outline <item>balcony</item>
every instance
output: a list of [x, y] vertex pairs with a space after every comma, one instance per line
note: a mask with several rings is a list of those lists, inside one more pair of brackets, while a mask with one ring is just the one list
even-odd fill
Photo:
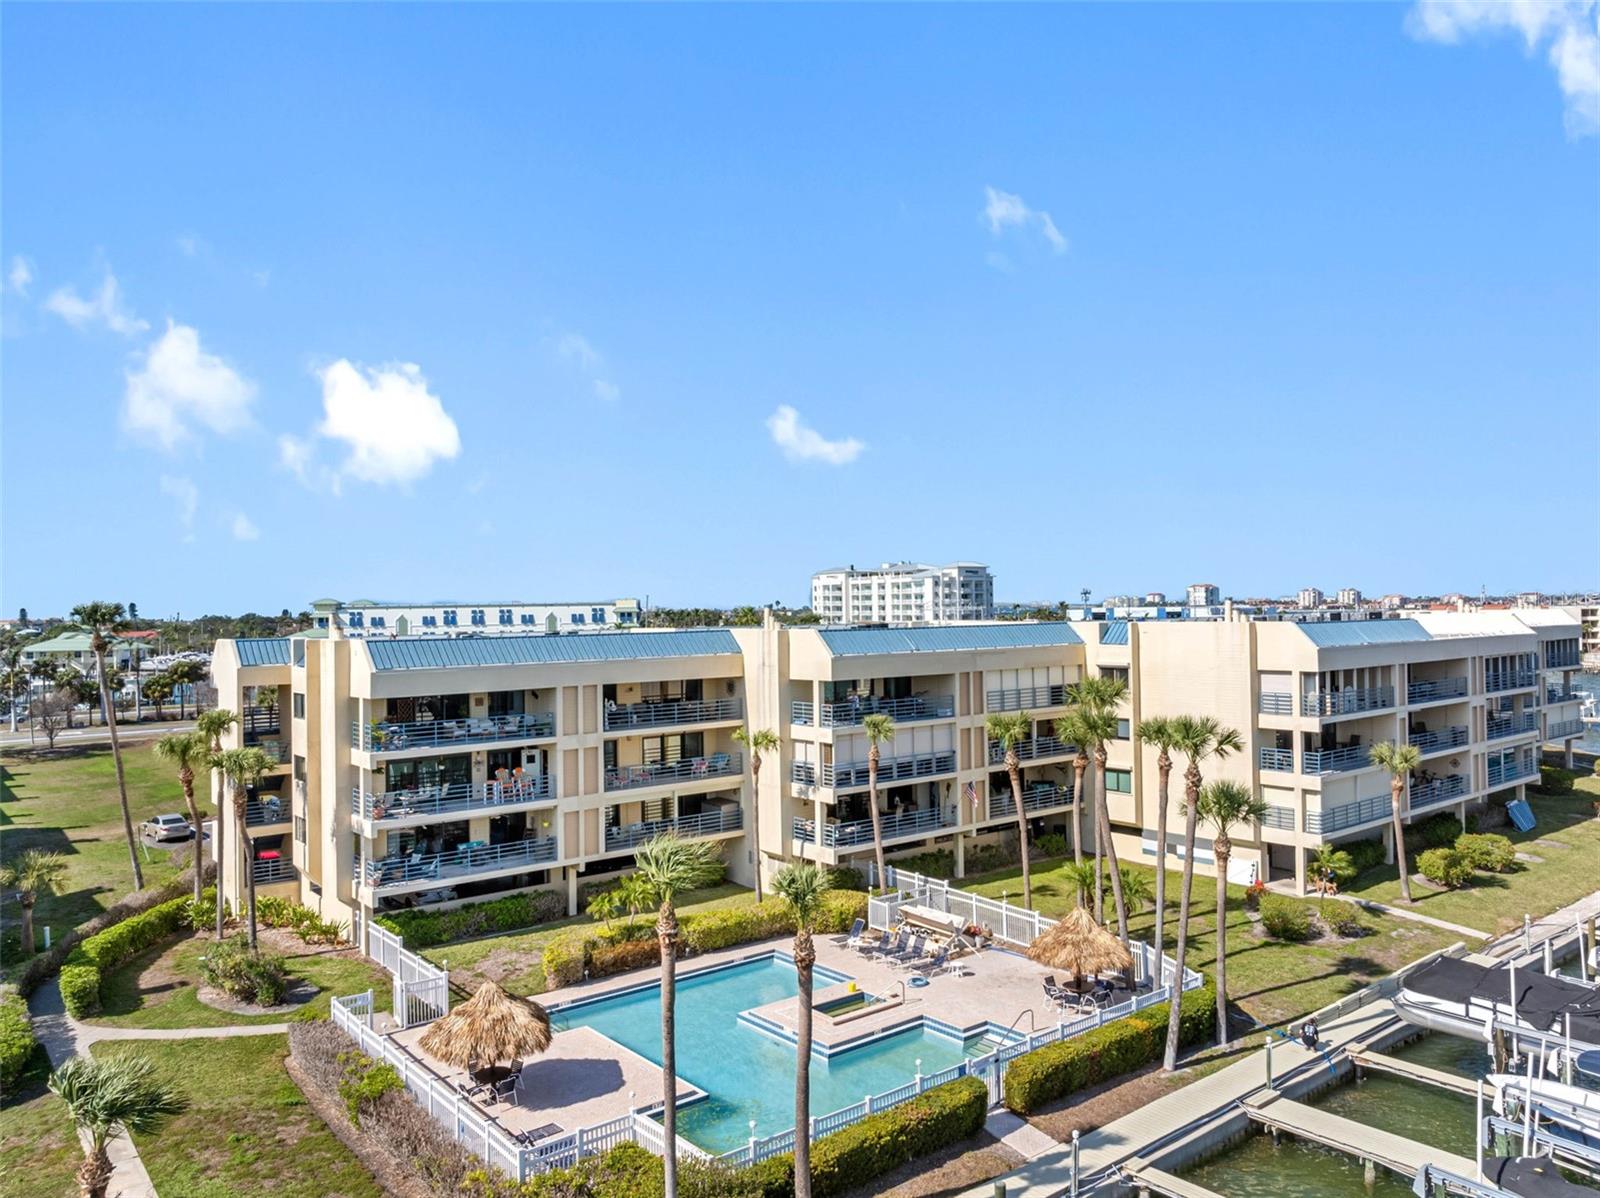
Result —
[[1487, 764], [1487, 784], [1491, 787], [1513, 784], [1520, 781], [1533, 779], [1539, 776], [1538, 766], [1530, 758], [1524, 761], [1513, 759], [1490, 759]]
[[1466, 796], [1470, 788], [1466, 778], [1458, 775], [1434, 779], [1424, 783], [1413, 783], [1409, 792], [1409, 810], [1414, 811]]
[[289, 822], [291, 817], [289, 805], [273, 794], [262, 798], [247, 800], [245, 810], [245, 823], [247, 827], [264, 826]]
[[358, 721], [352, 723], [352, 747], [377, 753], [422, 749], [444, 749], [498, 742], [548, 738], [555, 736], [555, 720], [552, 714], [531, 713], [478, 718], [393, 723], [381, 721], [365, 726]]
[[684, 783], [696, 783], [716, 778], [737, 777], [742, 774], [742, 754], [716, 753], [705, 757], [685, 758], [674, 761], [612, 767], [605, 770], [604, 790], [618, 791]]
[[1307, 810], [1304, 819], [1305, 832], [1315, 834], [1328, 834], [1389, 817], [1392, 810], [1392, 799], [1387, 795], [1360, 800], [1323, 810]]
[[[1078, 748], [1054, 736], [1036, 736], [1017, 743], [1014, 747], [1019, 761], [1031, 761], [1045, 758], [1076, 754]], [[991, 765], [1005, 764], [1005, 751], [1000, 742], [988, 741], [988, 760]]]
[[262, 885], [294, 881], [297, 876], [296, 868], [291, 861], [277, 857], [264, 859], [259, 858], [251, 862], [252, 880], [258, 885]]
[[1279, 692], [1264, 692], [1259, 695], [1258, 708], [1260, 714], [1288, 716], [1293, 716], [1293, 699], [1291, 694]]
[[604, 730], [610, 732], [736, 720], [742, 718], [743, 706], [740, 698], [722, 698], [713, 700], [687, 700], [668, 702], [643, 702], [621, 706], [609, 706], [604, 713]]
[[1469, 730], [1464, 726], [1452, 726], [1446, 729], [1411, 733], [1408, 738], [1409, 744], [1418, 749], [1424, 756], [1465, 746], [1468, 742]]
[[1462, 698], [1468, 694], [1468, 681], [1466, 677], [1453, 677], [1442, 679], [1414, 681], [1407, 686], [1407, 703], [1413, 705]]
[[1308, 775], [1314, 775], [1352, 771], [1366, 768], [1371, 765], [1371, 748], [1364, 745], [1352, 745], [1326, 750], [1306, 750], [1302, 756], [1302, 772]]
[[1259, 769], [1284, 772], [1293, 772], [1293, 750], [1288, 748], [1268, 747], [1261, 747], [1258, 752]]
[[[926, 809], [894, 815], [883, 815], [880, 820], [883, 841], [936, 834], [941, 829], [952, 826], [940, 809]], [[822, 847], [851, 847], [873, 844], [873, 828], [871, 819], [845, 822], [827, 821], [822, 826]], [[808, 843], [817, 843], [815, 821], [797, 818], [792, 821], [792, 838]]]
[[246, 746], [257, 744], [262, 737], [277, 737], [280, 733], [280, 709], [276, 707], [245, 706], [239, 713], [239, 726], [243, 736], [243, 742]]
[[[896, 699], [867, 699], [820, 704], [820, 727], [844, 727], [860, 725], [867, 715], [884, 714], [898, 723], [954, 718], [954, 697], [947, 695], [934, 696], [912, 696]], [[811, 702], [795, 701], [791, 703], [791, 722], [796, 725], [815, 726], [816, 708]]]
[[1587, 696], [1582, 692], [1568, 691], [1561, 688], [1546, 688], [1545, 701], [1547, 705], [1552, 705], [1573, 702], [1583, 702]]
[[1337, 691], [1305, 691], [1301, 697], [1301, 715], [1326, 718], [1344, 716], [1383, 709], [1395, 706], [1395, 693], [1392, 687], [1383, 686], [1367, 688], [1350, 688]]
[[1538, 731], [1539, 717], [1537, 712], [1529, 711], [1519, 715], [1488, 719], [1486, 725], [1486, 738], [1490, 740], [1503, 739]]
[[685, 839], [703, 837], [742, 830], [742, 808], [735, 805], [692, 815], [606, 828], [605, 842], [607, 851], [630, 850], [660, 835], [674, 834]]
[[499, 807], [552, 801], [552, 776], [542, 775], [520, 781], [479, 783], [455, 783], [375, 794], [352, 789], [352, 814], [355, 818], [382, 821], [469, 813], [479, 811], [490, 814]]
[[431, 881], [465, 877], [518, 867], [544, 865], [555, 861], [558, 855], [556, 838], [513, 841], [498, 845], [472, 844], [441, 854], [415, 854], [409, 857], [389, 857], [365, 862], [363, 878], [367, 885], [376, 889]]
[[[878, 769], [879, 785], [956, 772], [956, 755], [953, 749], [923, 754], [881, 758]], [[823, 763], [821, 770], [821, 785], [840, 789], [862, 788], [869, 785], [869, 764], [865, 762], [848, 763]]]
[[803, 761], [791, 761], [790, 780], [795, 783], [811, 786], [815, 786], [817, 779], [817, 771], [814, 763]]
[[1534, 687], [1538, 683], [1537, 671], [1531, 668], [1527, 668], [1489, 672], [1486, 676], [1485, 690], [1489, 693], [1498, 693], [1504, 691]]
[[1546, 740], [1557, 740], [1583, 735], [1585, 728], [1582, 718], [1551, 722], [1546, 734]]
[[[1035, 813], [1072, 805], [1074, 788], [1072, 783], [1061, 784], [1035, 783], [1023, 787], [1023, 808], [1025, 813]], [[1013, 795], [1008, 788], [988, 794], [986, 820], [991, 821], [1003, 819], [1015, 819], [1016, 813]]]
[[1039, 709], [1066, 706], [1071, 702], [1067, 686], [1062, 684], [1015, 688], [988, 690], [985, 696], [987, 712], [999, 712]]
[[1265, 816], [1261, 819], [1261, 827], [1267, 828], [1294, 832], [1296, 825], [1296, 818], [1294, 808], [1278, 805], [1272, 805], [1267, 808]]
[[1550, 645], [1546, 647], [1544, 669], [1577, 669], [1581, 663], [1581, 652], [1577, 642], [1569, 642], [1561, 645]]

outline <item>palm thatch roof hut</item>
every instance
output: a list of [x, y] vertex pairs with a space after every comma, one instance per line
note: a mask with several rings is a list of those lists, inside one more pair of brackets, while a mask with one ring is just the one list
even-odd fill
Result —
[[1071, 974], [1080, 983], [1094, 974], [1128, 970], [1132, 965], [1132, 955], [1114, 934], [1097, 924], [1087, 910], [1076, 906], [1068, 915], [1034, 939], [1028, 948], [1027, 955], [1036, 962]]
[[471, 998], [432, 1023], [419, 1042], [422, 1049], [444, 1063], [466, 1069], [489, 1063], [512, 1060], [545, 1051], [551, 1043], [552, 1033], [548, 1012], [533, 1000], [513, 996], [492, 980], [483, 983]]

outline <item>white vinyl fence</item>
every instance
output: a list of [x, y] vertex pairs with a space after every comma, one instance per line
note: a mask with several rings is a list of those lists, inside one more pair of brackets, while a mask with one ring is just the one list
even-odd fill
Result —
[[400, 937], [374, 921], [368, 920], [364, 928], [366, 953], [391, 973], [393, 1016], [402, 1028], [429, 1022], [444, 1015], [449, 1010], [449, 986], [448, 973], [405, 947]]

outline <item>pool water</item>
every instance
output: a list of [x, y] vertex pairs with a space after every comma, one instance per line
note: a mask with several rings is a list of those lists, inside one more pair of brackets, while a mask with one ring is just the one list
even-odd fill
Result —
[[[738, 966], [677, 979], [676, 1046], [678, 1076], [707, 1093], [707, 1099], [679, 1109], [678, 1133], [708, 1151], [722, 1154], [748, 1141], [752, 1119], [758, 1136], [770, 1136], [793, 1127], [795, 1048], [739, 1021], [739, 1012], [797, 995], [798, 987], [793, 963], [770, 955]], [[928, 1030], [912, 1029], [828, 1059], [812, 1056], [810, 1113], [820, 1116], [910, 1082], [920, 1057], [923, 1073], [932, 1073], [989, 1050], [978, 1040], [965, 1043]], [[589, 1027], [660, 1065], [660, 989], [656, 985], [551, 1014], [554, 1029]], [[818, 970], [818, 988], [847, 978]], [[635, 1096], [641, 1106], [660, 1101], [659, 1093]]]

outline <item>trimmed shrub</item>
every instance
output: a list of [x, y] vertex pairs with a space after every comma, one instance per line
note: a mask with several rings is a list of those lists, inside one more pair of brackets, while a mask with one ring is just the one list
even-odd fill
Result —
[[517, 931], [564, 918], [567, 914], [565, 897], [553, 891], [534, 890], [443, 911], [418, 909], [386, 913], [375, 918], [376, 922], [401, 936], [406, 946], [414, 950], [478, 936]]
[[[185, 896], [165, 901], [90, 936], [71, 951], [61, 969], [61, 988], [67, 1012], [77, 1019], [94, 1013], [99, 1009], [101, 976], [162, 940], [188, 928], [192, 898]], [[206, 893], [214, 904], [214, 890]]]
[[978, 1078], [959, 1078], [818, 1140], [812, 1148], [812, 1176], [814, 1193], [821, 1198], [859, 1187], [902, 1165], [976, 1134], [984, 1125], [988, 1102], [987, 1085]]
[[660, 959], [660, 945], [658, 940], [653, 936], [649, 939], [625, 941], [619, 944], [595, 947], [590, 953], [590, 976], [603, 977], [658, 963]]
[[831, 869], [830, 874], [831, 885], [834, 890], [865, 891], [867, 887], [864, 873], [853, 867], [842, 866]]
[[1070, 851], [1070, 846], [1066, 835], [1062, 833], [1046, 833], [1034, 839], [1029, 846], [1034, 857], [1043, 858], [1065, 857]]
[[238, 1000], [262, 1006], [270, 1006], [281, 1002], [288, 987], [288, 977], [284, 959], [279, 956], [251, 953], [245, 937], [233, 937], [218, 944], [206, 955], [201, 971], [203, 980]]
[[360, 1127], [362, 1113], [374, 1114], [377, 1103], [385, 1094], [405, 1091], [404, 1083], [394, 1065], [378, 1061], [356, 1049], [339, 1054], [338, 1062], [342, 1068], [338, 1091], [352, 1123]]
[[1349, 854], [1351, 861], [1358, 873], [1383, 865], [1385, 856], [1382, 839], [1364, 839], [1340, 844], [1339, 847]]
[[1453, 846], [1467, 861], [1472, 868], [1492, 872], [1509, 872], [1515, 864], [1515, 849], [1511, 841], [1505, 836], [1496, 834], [1469, 834], [1460, 835]]
[[1465, 855], [1453, 848], [1431, 848], [1421, 853], [1417, 860], [1417, 869], [1422, 876], [1435, 883], [1450, 888], [1457, 888], [1467, 883], [1473, 875], [1473, 867]]
[[1441, 813], [1414, 825], [1407, 829], [1405, 836], [1407, 846], [1423, 849], [1452, 847], [1462, 832], [1460, 820], [1454, 815]]
[[1267, 893], [1262, 896], [1260, 902], [1260, 912], [1263, 927], [1269, 935], [1278, 940], [1296, 942], [1310, 940], [1313, 935], [1310, 909], [1300, 902], [1275, 894]]
[[1540, 764], [1540, 781], [1536, 789], [1541, 793], [1555, 795], [1569, 794], [1573, 792], [1576, 775], [1574, 771], [1552, 765]]
[[25, 1069], [37, 1043], [31, 1024], [26, 1001], [15, 987], [6, 987], [0, 993], [0, 1086], [9, 1089]]
[[[1019, 1114], [1029, 1114], [1057, 1098], [1110, 1079], [1159, 1059], [1164, 1050], [1170, 1004], [1162, 1003], [1134, 1013], [1080, 1035], [1019, 1056], [1007, 1065], [1003, 1083], [1005, 1106]], [[1185, 992], [1180, 999], [1180, 1044], [1189, 1044], [1211, 1037], [1215, 1031], [1215, 990], [1210, 984]]]
[[955, 875], [955, 861], [953, 852], [946, 850], [934, 850], [891, 859], [888, 864], [894, 868], [907, 870], [928, 877], [942, 879], [952, 879]]

